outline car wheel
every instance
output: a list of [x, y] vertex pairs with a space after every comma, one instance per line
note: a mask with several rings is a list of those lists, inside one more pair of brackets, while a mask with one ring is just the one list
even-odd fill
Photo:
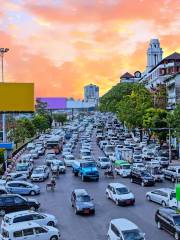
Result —
[[157, 225], [158, 229], [161, 229], [161, 224], [158, 220]]
[[141, 185], [143, 188], [145, 186], [144, 182], [142, 182]]
[[36, 209], [36, 208], [32, 206], [30, 209], [31, 211], [35, 211]]
[[0, 216], [4, 216], [5, 215], [5, 211], [4, 210], [0, 210]]
[[161, 201], [163, 202], [161, 203], [163, 207], [166, 207], [166, 202], [165, 201]]
[[52, 240], [58, 240], [58, 236], [53, 236], [49, 239]]
[[50, 226], [54, 227], [55, 225], [56, 224], [52, 221], [51, 221], [46, 224], [49, 226]]
[[35, 191], [30, 191], [30, 195], [33, 196], [36, 194]]
[[107, 199], [110, 199], [109, 195], [106, 191], [106, 195]]
[[118, 207], [119, 205], [119, 203], [117, 199], [115, 202]]
[[147, 194], [146, 199], [149, 201], [151, 201], [151, 197], [148, 195]]
[[179, 240], [179, 235], [176, 231], [174, 236], [175, 240]]
[[85, 177], [82, 175], [82, 181], [84, 182], [85, 181]]

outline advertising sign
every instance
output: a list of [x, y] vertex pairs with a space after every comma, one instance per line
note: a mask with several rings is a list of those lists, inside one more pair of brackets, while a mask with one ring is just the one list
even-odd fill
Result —
[[67, 102], [66, 98], [52, 97], [47, 98], [41, 97], [43, 98], [39, 97], [35, 100], [37, 100], [41, 102], [47, 103], [47, 109], [50, 110], [55, 110], [66, 109], [67, 107], [67, 103], [65, 102]]
[[34, 110], [34, 84], [32, 83], [0, 83], [0, 112], [33, 112]]
[[176, 200], [179, 201], [180, 201], [180, 184], [176, 184]]

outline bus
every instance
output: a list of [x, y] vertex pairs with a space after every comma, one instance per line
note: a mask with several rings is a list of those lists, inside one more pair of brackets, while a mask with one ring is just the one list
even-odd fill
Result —
[[53, 149], [55, 153], [55, 154], [59, 154], [62, 150], [63, 144], [63, 142], [61, 138], [57, 136], [53, 136], [55, 137], [52, 137], [48, 139], [47, 138], [46, 147], [48, 149]]

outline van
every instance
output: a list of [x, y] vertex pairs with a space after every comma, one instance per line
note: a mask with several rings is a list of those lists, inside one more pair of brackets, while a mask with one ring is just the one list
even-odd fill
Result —
[[117, 160], [116, 162], [115, 160], [115, 172], [121, 176], [123, 177], [127, 177], [131, 175], [131, 165], [126, 161], [121, 160]]
[[60, 239], [60, 235], [59, 230], [53, 227], [49, 226], [41, 226], [38, 224], [34, 222], [23, 222], [21, 223], [16, 223], [12, 225], [3, 226], [1, 230], [1, 234], [0, 236], [2, 240], [10, 240], [8, 239], [15, 240], [25, 240], [23, 239], [29, 240], [33, 240], [37, 238], [39, 240], [50, 240], [48, 239], [54, 240], [58, 240]]
[[145, 240], [145, 234], [139, 229], [137, 225], [136, 225], [132, 222], [127, 219], [123, 218], [119, 218], [121, 219], [115, 219], [111, 220], [110, 225], [109, 223], [108, 238], [109, 240], [122, 239], [120, 240], [133, 239], [138, 239]]

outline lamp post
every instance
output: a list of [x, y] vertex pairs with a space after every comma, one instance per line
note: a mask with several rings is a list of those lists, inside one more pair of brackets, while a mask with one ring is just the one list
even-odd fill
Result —
[[[1, 68], [2, 66], [2, 82], [4, 82], [4, 54], [10, 50], [7, 48], [0, 48], [1, 64], [2, 62]], [[3, 137], [3, 143], [7, 142], [6, 141], [6, 116], [4, 112], [2, 115], [2, 121]]]

